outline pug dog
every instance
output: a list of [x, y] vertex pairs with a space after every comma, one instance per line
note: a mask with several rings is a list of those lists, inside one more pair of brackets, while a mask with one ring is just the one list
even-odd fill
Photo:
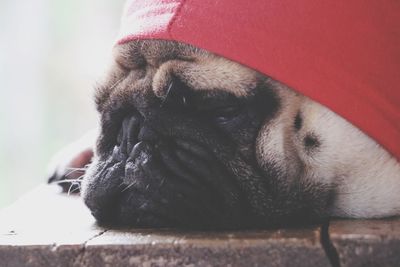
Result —
[[54, 169], [51, 181], [61, 181], [70, 177], [72, 167], [83, 172], [73, 175], [85, 203], [100, 224], [141, 227], [170, 227], [200, 229], [231, 229], [260, 228], [286, 225], [316, 223], [330, 217], [363, 218], [376, 218], [400, 215], [400, 165], [388, 152], [360, 130], [327, 108], [296, 92], [282, 83], [237, 63], [190, 45], [173, 41], [151, 40], [138, 40], [114, 47], [114, 62], [104, 83], [96, 89], [95, 101], [101, 120], [96, 145], [92, 145], [95, 137], [87, 137], [73, 146]]

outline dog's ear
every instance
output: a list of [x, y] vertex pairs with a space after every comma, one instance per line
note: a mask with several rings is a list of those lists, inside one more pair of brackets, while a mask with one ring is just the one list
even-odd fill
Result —
[[361, 217], [366, 218], [391, 216], [399, 214], [400, 208], [400, 197], [398, 193], [400, 189], [400, 164], [383, 148], [359, 129], [326, 107], [294, 91], [281, 83], [269, 79], [279, 99], [282, 105], [277, 115], [268, 123], [263, 126], [258, 139], [257, 156], [260, 163], [267, 170], [271, 165], [278, 169], [287, 178], [281, 181], [288, 183], [299, 181], [309, 185], [309, 189], [316, 188], [316, 184], [331, 190], [328, 211], [330, 215], [342, 217]]
[[329, 182], [333, 185], [335, 194], [331, 211], [331, 216], [364, 218], [394, 216], [400, 213], [400, 197], [398, 193], [400, 189], [400, 164], [381, 146], [377, 142], [346, 120], [326, 107], [305, 97], [303, 103], [299, 111], [302, 118], [302, 127], [297, 133], [298, 140], [297, 145], [298, 153], [308, 173], [308, 179], [319, 180]]

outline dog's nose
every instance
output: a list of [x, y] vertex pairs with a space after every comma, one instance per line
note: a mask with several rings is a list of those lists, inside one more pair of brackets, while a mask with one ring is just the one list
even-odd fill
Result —
[[121, 128], [119, 134], [117, 138], [117, 144], [120, 148], [122, 153], [125, 154], [129, 153], [132, 149], [134, 145], [138, 142], [138, 135], [140, 128], [140, 119], [136, 114], [131, 116], [127, 117], [123, 120]]
[[119, 148], [122, 155], [129, 155], [135, 145], [141, 141], [145, 141], [151, 144], [155, 144], [159, 142], [161, 138], [161, 134], [158, 133], [154, 127], [157, 122], [154, 122], [150, 119], [144, 119], [136, 115], [132, 115], [127, 117], [123, 120], [119, 134], [117, 138], [117, 145]]

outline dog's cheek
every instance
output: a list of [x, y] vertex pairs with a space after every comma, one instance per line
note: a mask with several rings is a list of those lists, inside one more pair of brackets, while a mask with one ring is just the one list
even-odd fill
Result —
[[[317, 221], [326, 216], [326, 211], [330, 204], [332, 199], [332, 193], [329, 186], [321, 181], [322, 177], [316, 177], [316, 174], [303, 163], [302, 156], [306, 148], [309, 154], [318, 150], [321, 140], [314, 140], [314, 136], [309, 137], [303, 142], [303, 138], [301, 144], [301, 151], [298, 147], [296, 133], [296, 126], [299, 126], [298, 119], [296, 124], [296, 110], [284, 106], [277, 113], [275, 117], [265, 123], [262, 127], [258, 135], [256, 142], [256, 158], [259, 165], [268, 175], [272, 185], [273, 205], [276, 209], [280, 210], [284, 223], [293, 220], [298, 222], [302, 221], [307, 222]], [[290, 103], [286, 98], [286, 105]], [[292, 103], [294, 105], [299, 103]]]
[[290, 184], [294, 183], [302, 172], [302, 165], [297, 155], [294, 145], [288, 137], [289, 137], [284, 127], [284, 122], [279, 118], [270, 121], [263, 125], [258, 135], [256, 142], [256, 159], [259, 165], [264, 171], [269, 172], [273, 168], [280, 177], [275, 177], [276, 179], [280, 179], [285, 183]]

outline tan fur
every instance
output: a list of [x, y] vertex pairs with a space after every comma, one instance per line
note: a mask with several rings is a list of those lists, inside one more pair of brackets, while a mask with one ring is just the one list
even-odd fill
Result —
[[[307, 180], [320, 182], [334, 189], [335, 193], [333, 204], [329, 213], [333, 216], [359, 218], [376, 218], [389, 216], [400, 215], [400, 164], [384, 149], [373, 140], [348, 122], [325, 107], [299, 94], [282, 84], [277, 83], [276, 90], [283, 102], [279, 115], [272, 121], [265, 125], [261, 131], [257, 142], [258, 158], [261, 164], [271, 164], [290, 177], [298, 178], [299, 174], [305, 184]], [[311, 154], [306, 151], [302, 143], [306, 134], [311, 132], [321, 137], [321, 146]], [[303, 120], [303, 128], [298, 132], [293, 131], [293, 120], [299, 110], [302, 114]]]
[[174, 60], [169, 61], [161, 65], [154, 78], [153, 83], [153, 89], [158, 97], [162, 97], [166, 95], [165, 84], [169, 84], [169, 80], [172, 74], [179, 78], [190, 87], [199, 90], [212, 91], [217, 89], [221, 89], [239, 97], [247, 95], [257, 84], [257, 73], [249, 69], [243, 67], [236, 63], [212, 56], [207, 56], [207, 57], [199, 59], [193, 62], [185, 62]]
[[219, 89], [229, 92], [237, 96], [245, 96], [256, 86], [258, 73], [248, 68], [244, 68], [239, 64], [214, 55], [205, 51], [181, 43], [152, 40], [152, 41], [131, 42], [123, 46], [116, 46], [114, 52], [116, 60], [124, 68], [137, 70], [140, 69], [158, 69], [153, 79], [153, 89], [155, 94], [160, 97], [164, 96], [172, 74], [179, 78], [190, 87], [199, 90], [204, 90], [209, 91]]

